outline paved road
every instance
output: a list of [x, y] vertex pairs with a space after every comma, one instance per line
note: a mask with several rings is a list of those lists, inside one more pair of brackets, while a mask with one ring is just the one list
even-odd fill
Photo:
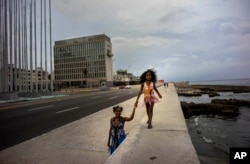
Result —
[[47, 132], [64, 125], [87, 116], [100, 110], [109, 107], [136, 96], [138, 92], [138, 88], [132, 88], [132, 89], [101, 91], [90, 92], [82, 94], [72, 95], [73, 96], [60, 97], [47, 100], [26, 102], [20, 103], [12, 103], [7, 105], [1, 106], [2, 110], [0, 110], [0, 150], [2, 150]]

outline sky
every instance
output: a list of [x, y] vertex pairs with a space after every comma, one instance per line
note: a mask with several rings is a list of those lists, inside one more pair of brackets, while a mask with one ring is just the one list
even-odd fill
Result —
[[128, 0], [124, 1], [118, 0], [52, 0], [52, 38], [53, 42], [59, 40], [101, 34], [105, 34], [111, 38], [113, 55], [113, 71], [120, 69], [125, 69], [134, 75], [139, 76], [147, 69], [155, 69], [157, 73], [158, 79], [162, 79], [166, 81], [193, 81], [214, 80], [233, 79], [250, 78], [250, 0], [147, 0]]

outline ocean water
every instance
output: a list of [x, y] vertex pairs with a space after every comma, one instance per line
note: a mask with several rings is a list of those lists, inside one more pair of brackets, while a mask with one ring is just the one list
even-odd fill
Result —
[[[204, 164], [229, 164], [229, 147], [250, 147], [250, 129], [245, 127], [250, 127], [250, 108], [243, 106], [239, 108], [240, 112], [239, 116], [229, 116], [209, 116], [205, 115], [193, 116], [185, 119], [186, 121], [191, 139], [199, 157], [201, 163]], [[179, 96], [179, 100], [181, 101], [199, 103], [209, 103], [213, 99], [228, 99], [233, 98], [245, 100], [250, 100], [250, 93], [240, 93], [236, 94], [232, 92], [219, 92], [220, 96], [210, 98], [209, 96], [205, 94], [199, 97], [187, 97]], [[210, 81], [204, 81], [200, 83], [196, 82], [190, 82], [190, 84], [202, 84], [223, 85], [250, 86], [250, 79], [236, 79], [238, 80]]]
[[240, 86], [250, 86], [250, 79], [233, 79], [229, 80], [218, 80], [202, 81], [190, 81], [189, 84], [193, 85], [197, 84], [202, 85], [208, 84], [209, 85], [225, 85]]

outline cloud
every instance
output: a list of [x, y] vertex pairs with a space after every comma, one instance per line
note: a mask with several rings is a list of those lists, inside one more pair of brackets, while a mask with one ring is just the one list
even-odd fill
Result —
[[249, 23], [245, 20], [236, 19], [235, 21], [235, 19], [233, 20], [224, 22], [220, 24], [219, 29], [223, 34], [228, 35], [246, 35], [250, 34], [250, 23]]
[[160, 46], [167, 43], [168, 42], [166, 39], [158, 37], [151, 36], [139, 37], [125, 37], [117, 36], [119, 37], [114, 37], [112, 38], [112, 42], [114, 50], [115, 51], [121, 51], [125, 50], [127, 51], [131, 50], [131, 51], [135, 49], [148, 48]]
[[246, 0], [237, 1], [233, 0], [190, 0], [186, 1], [176, 0], [163, 0], [147, 1], [141, 0], [125, 1], [107, 0], [103, 1], [99, 0], [56, 0], [52, 1], [54, 16], [54, 38], [64, 39], [74, 36], [79, 37], [104, 33], [111, 38], [113, 51], [115, 60], [113, 66], [114, 70], [119, 69], [127, 69], [130, 64], [129, 71], [137, 75], [144, 70], [150, 67], [156, 69], [159, 77], [174, 80], [234, 78], [239, 76], [246, 77], [250, 77], [245, 70], [249, 70], [250, 52], [249, 44], [250, 42], [250, 23], [249, 12], [250, 2]]

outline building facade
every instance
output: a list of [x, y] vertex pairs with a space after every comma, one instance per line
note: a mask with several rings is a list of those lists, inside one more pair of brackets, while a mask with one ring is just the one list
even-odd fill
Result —
[[[34, 70], [22, 69], [16, 68], [12, 65], [8, 64], [8, 73], [5, 74], [7, 78], [8, 82], [8, 87], [10, 91], [15, 92], [15, 91], [22, 92], [34, 92], [37, 87], [38, 91], [45, 90], [45, 86], [47, 83], [47, 86], [51, 82], [49, 78], [48, 80], [49, 73], [44, 70], [40, 67], [39, 67]], [[0, 71], [3, 75], [3, 69], [0, 69]], [[53, 74], [50, 74], [51, 77]], [[50, 91], [50, 87], [49, 85], [49, 89]], [[53, 77], [50, 78], [52, 78], [53, 81]], [[1, 84], [2, 80], [0, 83]]]
[[102, 81], [106, 81], [110, 87], [112, 84], [113, 79], [112, 68], [112, 56], [113, 58], [112, 49], [112, 44], [110, 38], [104, 34], [99, 34], [101, 35], [96, 35], [77, 38], [69, 39], [65, 40], [55, 41], [54, 50], [54, 69], [55, 83], [55, 87], [59, 88], [74, 87], [99, 87]]

